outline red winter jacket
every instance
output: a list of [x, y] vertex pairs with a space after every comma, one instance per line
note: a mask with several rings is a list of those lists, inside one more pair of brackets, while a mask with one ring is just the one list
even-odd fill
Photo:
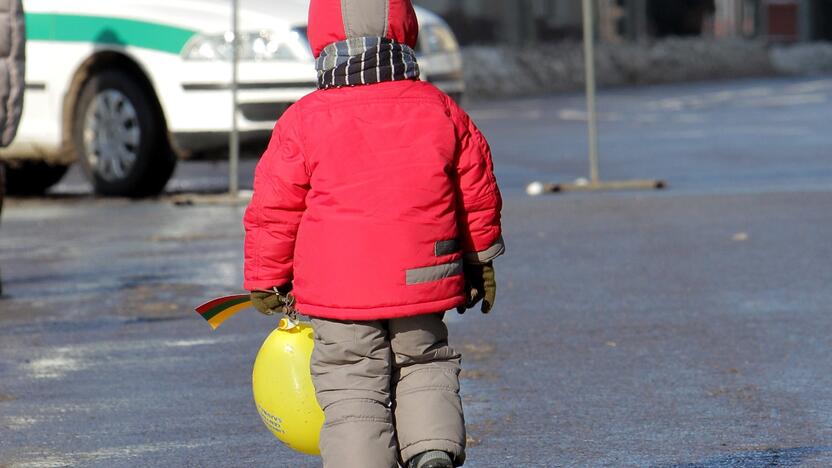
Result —
[[[440, 312], [463, 303], [462, 261], [487, 262], [503, 252], [500, 222], [501, 200], [487, 143], [466, 113], [438, 89], [425, 82], [408, 80], [316, 91], [294, 104], [277, 122], [271, 140], [256, 169], [253, 198], [245, 214], [245, 289], [267, 289], [293, 281], [298, 310], [309, 316], [346, 320], [372, 320]], [[342, 19], [356, 12], [341, 13], [341, 4], [360, 10], [368, 5], [332, 0], [313, 0], [310, 9], [309, 38], [316, 55], [329, 43], [346, 39]], [[416, 38], [415, 16], [408, 0], [388, 0], [388, 38], [413, 45]]]

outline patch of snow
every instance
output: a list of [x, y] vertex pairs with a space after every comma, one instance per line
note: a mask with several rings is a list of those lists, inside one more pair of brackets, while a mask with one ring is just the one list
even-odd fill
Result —
[[804, 43], [781, 47], [774, 48], [771, 52], [771, 60], [773, 65], [776, 70], [782, 73], [793, 74], [815, 74], [832, 72], [832, 43], [815, 42], [817, 43]]
[[[599, 44], [596, 48], [596, 73], [599, 87], [703, 80], [726, 79], [783, 74], [815, 74], [832, 72], [832, 43], [805, 43], [771, 48], [765, 42], [754, 40], [719, 40], [700, 38], [670, 38], [649, 43]], [[580, 42], [563, 42], [522, 48], [503, 46], [469, 46], [462, 49], [467, 94], [475, 99], [529, 95], [581, 90], [584, 85], [584, 70], [582, 46]], [[832, 82], [828, 80], [819, 80], [796, 92], [808, 93], [828, 90]], [[765, 96], [770, 90], [762, 88], [744, 91], [749, 98]], [[732, 97], [716, 95], [710, 98], [716, 101]], [[666, 104], [681, 106], [682, 100]]]

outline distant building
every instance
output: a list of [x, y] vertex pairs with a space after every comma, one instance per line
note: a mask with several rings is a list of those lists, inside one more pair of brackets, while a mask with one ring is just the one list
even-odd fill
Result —
[[[653, 38], [673, 36], [739, 37], [760, 38], [773, 42], [791, 42], [817, 40], [832, 40], [832, 0], [595, 0], [599, 35], [601, 39], [610, 42], [649, 40]], [[577, 0], [415, 0], [419, 4], [441, 14], [455, 31], [463, 44], [490, 44], [499, 43], [519, 45], [541, 42], [581, 38], [581, 2]]]

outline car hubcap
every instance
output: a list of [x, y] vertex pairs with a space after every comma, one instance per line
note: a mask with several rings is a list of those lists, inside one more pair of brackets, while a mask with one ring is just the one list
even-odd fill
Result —
[[126, 95], [117, 90], [110, 89], [99, 92], [86, 112], [83, 135], [86, 157], [90, 165], [99, 177], [109, 182], [117, 181], [126, 178], [136, 162], [141, 135], [135, 108]]

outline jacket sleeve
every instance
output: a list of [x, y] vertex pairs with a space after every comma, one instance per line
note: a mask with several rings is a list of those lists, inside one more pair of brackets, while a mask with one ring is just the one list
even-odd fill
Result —
[[458, 185], [457, 190], [457, 208], [460, 239], [465, 262], [479, 264], [489, 262], [505, 252], [505, 245], [503, 241], [501, 227], [501, 217], [502, 199], [494, 174], [490, 148], [485, 138], [466, 113], [449, 99], [450, 113], [455, 125], [458, 139], [456, 169]]
[[310, 177], [304, 156], [301, 135], [300, 121], [294, 109], [290, 108], [276, 124], [268, 147], [260, 159], [255, 172], [253, 196], [244, 216], [245, 238], [245, 277], [244, 288], [248, 290], [269, 289], [292, 281], [294, 249], [296, 236], [301, 219], [306, 208], [305, 199], [309, 189]]

